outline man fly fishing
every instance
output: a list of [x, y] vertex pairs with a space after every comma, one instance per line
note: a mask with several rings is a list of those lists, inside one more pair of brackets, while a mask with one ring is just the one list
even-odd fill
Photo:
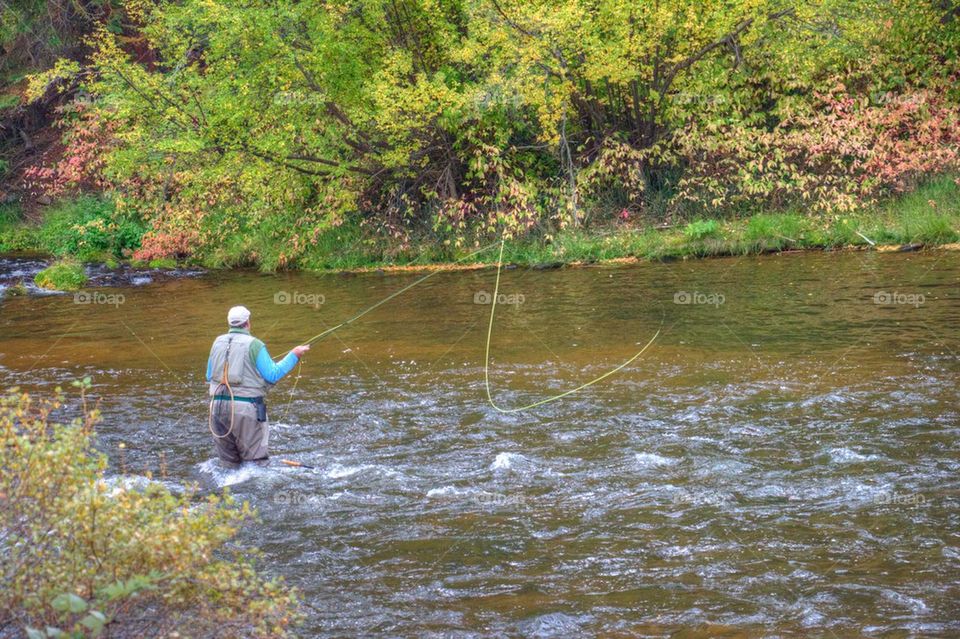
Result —
[[272, 360], [264, 343], [251, 335], [250, 311], [243, 306], [235, 306], [228, 311], [229, 331], [214, 340], [208, 360], [206, 372], [210, 395], [209, 424], [219, 457], [225, 462], [236, 464], [246, 461], [264, 460], [268, 458], [268, 439], [269, 431], [264, 396], [266, 391], [292, 370], [311, 346], [305, 344], [295, 347], [277, 363]]

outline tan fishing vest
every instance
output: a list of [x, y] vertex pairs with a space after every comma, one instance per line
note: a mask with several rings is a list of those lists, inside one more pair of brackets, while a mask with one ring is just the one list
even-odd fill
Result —
[[257, 371], [251, 347], [258, 340], [249, 334], [242, 332], [232, 332], [217, 337], [212, 346], [210, 355], [211, 369], [210, 395], [230, 393], [221, 385], [226, 364], [227, 379], [235, 397], [262, 397], [271, 385]]

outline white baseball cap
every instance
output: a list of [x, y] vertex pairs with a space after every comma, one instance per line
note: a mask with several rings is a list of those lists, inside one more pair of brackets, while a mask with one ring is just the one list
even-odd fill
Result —
[[233, 306], [228, 313], [228, 324], [232, 327], [241, 327], [248, 321], [251, 315], [250, 311], [245, 306]]

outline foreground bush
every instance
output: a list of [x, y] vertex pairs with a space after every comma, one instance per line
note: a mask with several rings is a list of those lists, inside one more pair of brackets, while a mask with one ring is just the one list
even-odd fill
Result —
[[61, 406], [61, 395], [39, 402], [15, 389], [0, 401], [0, 442], [5, 454], [0, 470], [0, 637], [16, 636], [43, 637], [71, 636], [160, 637], [176, 632], [189, 637], [284, 637], [297, 615], [294, 593], [278, 581], [259, 577], [249, 559], [250, 551], [227, 546], [241, 522], [251, 514], [247, 505], [237, 506], [229, 496], [195, 499], [193, 494], [174, 495], [158, 483], [144, 490], [125, 489], [106, 480], [107, 457], [93, 449], [94, 427], [99, 415], [95, 409], [67, 425], [51, 422], [51, 413]]

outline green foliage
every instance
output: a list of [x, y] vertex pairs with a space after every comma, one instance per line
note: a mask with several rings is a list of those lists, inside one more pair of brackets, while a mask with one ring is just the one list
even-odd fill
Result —
[[15, 251], [25, 251], [34, 250], [39, 247], [36, 231], [33, 227], [22, 223], [19, 204], [14, 203], [0, 205], [0, 252]]
[[50, 69], [30, 76], [25, 98], [29, 103], [42, 97], [46, 92], [48, 86], [64, 82], [72, 79], [80, 73], [80, 66], [78, 62], [74, 60], [60, 58]]
[[357, 219], [350, 217], [341, 224], [322, 231], [316, 235], [314, 243], [306, 253], [302, 261], [302, 267], [315, 270], [335, 270], [352, 269], [368, 265], [373, 261], [381, 261], [384, 256], [381, 242], [365, 238]]
[[19, 0], [15, 2], [4, 3], [0, 18], [0, 45], [7, 55], [0, 56], [0, 77], [9, 82], [16, 82], [22, 74], [24, 67], [33, 68], [37, 65], [52, 61], [59, 55], [70, 52], [91, 27], [106, 13], [110, 12], [113, 3], [109, 0], [87, 0], [83, 2], [51, 3], [41, 0]]
[[701, 240], [705, 238], [718, 236], [720, 233], [720, 225], [718, 221], [713, 219], [707, 220], [696, 220], [688, 224], [684, 227], [683, 234], [689, 240]]
[[[812, 233], [814, 241], [818, 241], [827, 246], [837, 246], [858, 245], [862, 244], [866, 241], [858, 235], [858, 231], [862, 233], [859, 222], [856, 218], [849, 216], [839, 216], [834, 219], [829, 221], [823, 229], [817, 229]], [[870, 238], [874, 241], [881, 241], [888, 238]]]
[[175, 260], [167, 258], [157, 258], [148, 262], [149, 268], [164, 269], [176, 268], [177, 264]]
[[[92, 610], [89, 603], [83, 598], [74, 593], [70, 592], [55, 596], [50, 602], [50, 608], [60, 613], [60, 619], [74, 619], [73, 627], [67, 632], [58, 627], [48, 626], [42, 630], [28, 626], [24, 628], [29, 639], [67, 639], [82, 639], [86, 637], [100, 637], [106, 626], [114, 620], [98, 610]], [[101, 592], [103, 601], [116, 605], [121, 604], [141, 592], [151, 590], [158, 590], [157, 584], [162, 581], [165, 575], [155, 571], [147, 575], [137, 575], [125, 581], [119, 580], [103, 588]]]
[[132, 214], [118, 213], [113, 201], [108, 197], [81, 196], [74, 199], [62, 200], [48, 212], [38, 232], [39, 245], [45, 250], [57, 255], [69, 255], [81, 260], [87, 260], [107, 254], [117, 257], [124, 257], [140, 246], [141, 239], [145, 231], [143, 224]]
[[21, 217], [21, 209], [19, 203], [5, 203], [0, 205], [0, 228], [15, 224], [19, 222]]
[[748, 219], [743, 234], [744, 250], [748, 252], [760, 252], [770, 250], [776, 250], [801, 244], [808, 223], [806, 219], [797, 214], [783, 213], [785, 214], [757, 214]]
[[960, 178], [946, 176], [939, 179], [929, 181], [915, 191], [887, 205], [884, 216], [893, 221], [889, 224], [899, 243], [923, 243], [938, 244], [958, 241], [960, 234]]
[[42, 270], [35, 276], [34, 281], [39, 287], [52, 290], [69, 291], [79, 290], [87, 281], [84, 266], [70, 259], [66, 259], [55, 263]]
[[902, 218], [899, 230], [903, 241], [907, 243], [923, 243], [938, 244], [956, 241], [960, 236], [957, 229], [956, 220], [952, 220], [948, 216], [930, 211], [924, 214]]
[[[76, 154], [78, 164], [93, 165], [116, 190], [121, 210], [143, 210], [151, 226], [136, 256], [142, 259], [194, 256], [207, 262], [281, 268], [310, 260], [319, 236], [359, 215], [366, 237], [408, 247], [418, 235], [433, 232], [461, 247], [502, 231], [511, 237], [560, 231], [617, 219], [676, 218], [691, 202], [727, 212], [787, 207], [800, 197], [825, 210], [854, 210], [862, 198], [899, 191], [926, 172], [956, 166], [951, 139], [957, 108], [948, 58], [956, 60], [960, 31], [945, 5], [874, 0], [820, 0], [793, 6], [780, 0], [625, 3], [615, 0], [336, 0], [318, 9], [308, 3], [213, 3], [197, 0], [160, 4], [127, 0], [122, 11], [140, 31], [135, 55], [113, 24], [95, 34], [91, 73], [98, 133], [112, 137], [99, 154]], [[895, 143], [902, 128], [928, 136], [911, 146]], [[50, 72], [58, 77], [76, 71], [66, 62]]]
[[13, 297], [22, 296], [27, 294], [28, 290], [25, 283], [21, 280], [20, 282], [11, 285], [4, 290], [4, 296], [9, 297]]
[[[0, 112], [13, 107], [19, 105], [20, 101], [20, 97], [15, 94], [6, 94], [4, 95], [0, 95]], [[0, 171], [0, 176], [2, 176], [3, 171]]]
[[[66, 44], [94, 26], [86, 59], [64, 58], [30, 79], [29, 96], [81, 80], [93, 98], [64, 109], [66, 151], [55, 166], [38, 167], [31, 175], [53, 196], [90, 189], [110, 192], [109, 204], [84, 201], [88, 211], [54, 212], [39, 243], [57, 254], [132, 256], [139, 260], [190, 259], [219, 266], [350, 268], [357, 254], [403, 262], [432, 260], [496, 236], [550, 240], [573, 231], [638, 221], [675, 223], [706, 214], [722, 219], [764, 211], [810, 210], [831, 217], [856, 214], [893, 195], [906, 193], [932, 174], [960, 170], [960, 94], [956, 80], [960, 27], [955, 0], [924, 2], [877, 0], [685, 0], [631, 3], [618, 0], [339, 0], [323, 3], [116, 0], [66, 4], [47, 10], [40, 0], [27, 0], [0, 24], [0, 35], [8, 50], [31, 34]], [[864, 242], [853, 228], [823, 224], [790, 230], [791, 221], [758, 219], [738, 229], [741, 250], [766, 250], [818, 241]], [[707, 255], [725, 243], [708, 221], [695, 221], [677, 242], [645, 242], [629, 250], [659, 255], [685, 250]], [[942, 220], [923, 218], [901, 233], [918, 237], [951, 237]], [[62, 14], [86, 8], [72, 24]]]
[[[190, 490], [179, 496], [153, 481], [144, 489], [129, 488], [108, 478], [106, 457], [94, 448], [94, 426], [100, 415], [93, 409], [68, 425], [52, 422], [51, 414], [62, 407], [59, 389], [54, 399], [38, 401], [14, 389], [0, 400], [0, 444], [5, 452], [0, 471], [0, 526], [5, 569], [0, 574], [0, 627], [23, 628], [29, 637], [96, 637], [108, 627], [111, 638], [172, 636], [177, 632], [199, 637], [284, 637], [299, 617], [294, 593], [281, 582], [260, 577], [251, 561], [252, 552], [230, 544], [242, 522], [251, 515], [248, 505], [239, 505], [228, 495], [199, 498]], [[89, 378], [79, 383], [82, 399], [90, 385]]]

